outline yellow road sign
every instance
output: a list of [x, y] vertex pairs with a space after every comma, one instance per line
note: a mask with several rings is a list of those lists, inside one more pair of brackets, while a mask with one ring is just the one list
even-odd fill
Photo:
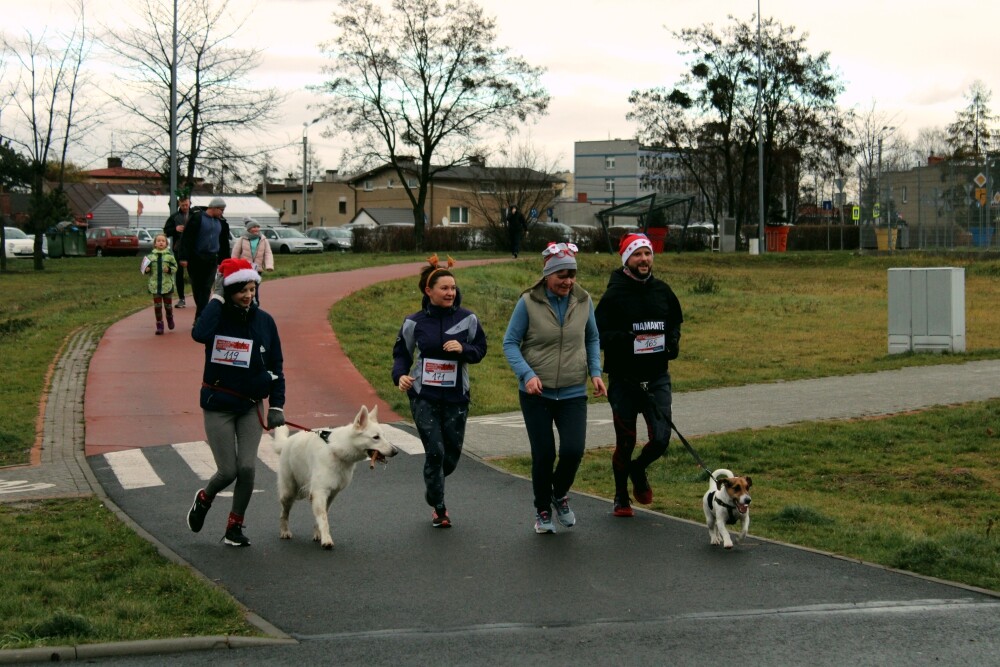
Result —
[[852, 209], [852, 218], [855, 222], [856, 221], [860, 220], [860, 207], [858, 206], [853, 206]]

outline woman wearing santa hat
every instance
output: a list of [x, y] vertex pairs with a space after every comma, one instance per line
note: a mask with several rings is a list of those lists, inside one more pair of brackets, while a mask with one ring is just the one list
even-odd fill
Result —
[[250, 541], [243, 533], [244, 517], [253, 492], [257, 451], [263, 429], [258, 410], [263, 399], [268, 398], [267, 428], [271, 429], [284, 424], [285, 383], [281, 345], [274, 319], [256, 305], [254, 297], [261, 276], [245, 259], [225, 259], [220, 265], [211, 296], [192, 330], [193, 339], [205, 345], [205, 358], [200, 403], [203, 410], [206, 438], [218, 469], [204, 489], [197, 492], [187, 517], [188, 527], [198, 533], [217, 494], [235, 482], [231, 508], [223, 541], [229, 546], [250, 546]]
[[[504, 353], [519, 382], [519, 399], [532, 454], [532, 481], [535, 511], [535, 532], [541, 534], [556, 533], [552, 512], [554, 505], [557, 522], [568, 529], [577, 523], [569, 504], [568, 494], [585, 451], [587, 407], [587, 380], [592, 381], [595, 397], [606, 394], [602, 378], [598, 331], [596, 326], [593, 302], [588, 292], [577, 284], [576, 246], [571, 243], [549, 243], [543, 254], [542, 279], [522, 294], [513, 311], [503, 342]], [[558, 460], [553, 430], [553, 423], [559, 435]]]

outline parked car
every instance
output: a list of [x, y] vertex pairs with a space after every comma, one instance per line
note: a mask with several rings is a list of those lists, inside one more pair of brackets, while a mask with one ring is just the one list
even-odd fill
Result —
[[138, 248], [139, 254], [147, 254], [152, 251], [155, 237], [163, 232], [162, 228], [139, 228], [135, 230], [139, 243]]
[[[32, 258], [34, 254], [34, 238], [18, 228], [14, 227], [4, 226], [5, 240], [5, 253], [7, 258]], [[47, 257], [47, 240], [43, 235], [43, 257]]]
[[298, 230], [285, 227], [262, 227], [261, 232], [269, 241], [273, 252], [282, 254], [297, 253], [323, 252], [323, 243], [318, 240], [308, 237]]
[[308, 230], [306, 235], [322, 242], [326, 251], [334, 251], [347, 252], [352, 250], [353, 244], [353, 233], [349, 230], [338, 227], [319, 227]]
[[534, 224], [530, 227], [530, 233], [536, 237], [545, 237], [548, 241], [567, 242], [575, 242], [576, 235], [573, 229], [568, 225], [557, 222], [543, 222], [541, 221]]
[[135, 230], [117, 227], [97, 227], [88, 229], [86, 242], [87, 246], [87, 255], [99, 257], [112, 254], [125, 255], [139, 255], [139, 241]]

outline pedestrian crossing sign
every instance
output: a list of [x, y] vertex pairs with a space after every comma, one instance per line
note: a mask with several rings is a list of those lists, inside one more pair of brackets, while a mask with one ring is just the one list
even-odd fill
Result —
[[860, 207], [858, 206], [853, 206], [852, 209], [852, 218], [855, 222], [856, 221], [860, 220]]

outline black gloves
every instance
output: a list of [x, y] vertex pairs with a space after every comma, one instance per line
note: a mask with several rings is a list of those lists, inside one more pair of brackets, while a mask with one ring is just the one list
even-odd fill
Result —
[[667, 334], [666, 349], [668, 360], [673, 360], [677, 358], [679, 354], [679, 342], [681, 335], [679, 330], [673, 330]]
[[272, 407], [268, 409], [267, 420], [267, 429], [270, 430], [286, 424], [282, 408]]

